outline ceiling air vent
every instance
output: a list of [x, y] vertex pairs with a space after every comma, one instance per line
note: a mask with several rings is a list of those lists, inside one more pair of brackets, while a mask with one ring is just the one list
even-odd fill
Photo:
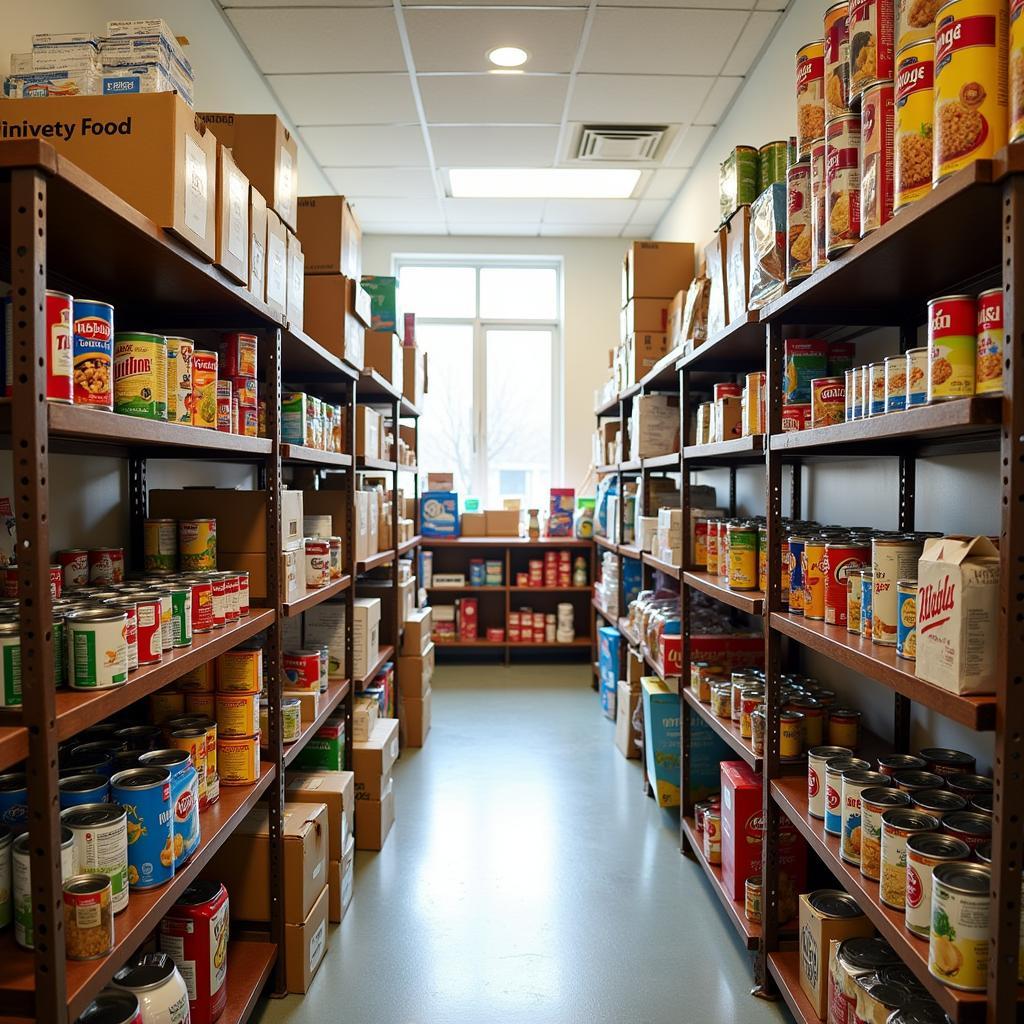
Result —
[[616, 162], [653, 160], [667, 132], [667, 126], [644, 126], [584, 125], [581, 132], [575, 159], [590, 161], [611, 161]]

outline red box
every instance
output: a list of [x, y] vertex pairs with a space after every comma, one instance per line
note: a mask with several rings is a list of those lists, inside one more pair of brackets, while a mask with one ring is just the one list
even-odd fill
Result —
[[663, 635], [661, 639], [661, 657], [663, 673], [667, 676], [680, 676], [682, 672], [681, 651], [681, 637], [677, 635]]
[[738, 633], [740, 634], [702, 634], [692, 635], [690, 641], [691, 661], [706, 661], [720, 665], [727, 670], [739, 669], [746, 667], [762, 667], [764, 662], [764, 638], [759, 634]]
[[478, 603], [476, 598], [463, 598], [459, 601], [458, 610], [458, 630], [460, 639], [472, 641], [478, 639]]
[[[743, 761], [721, 762], [721, 849], [723, 885], [732, 900], [744, 900], [745, 879], [762, 873], [762, 852], [764, 825], [762, 798], [762, 778]], [[806, 890], [806, 844], [786, 818], [781, 816], [778, 851], [780, 876], [780, 902], [796, 906], [796, 895]]]
[[490, 642], [500, 643], [504, 641], [505, 635], [504, 628], [489, 627], [486, 631], [486, 639]]

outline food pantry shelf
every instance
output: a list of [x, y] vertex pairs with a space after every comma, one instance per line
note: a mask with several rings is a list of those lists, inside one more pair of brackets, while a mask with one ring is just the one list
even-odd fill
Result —
[[895, 646], [874, 644], [871, 640], [848, 632], [845, 626], [827, 625], [823, 622], [788, 613], [772, 613], [770, 621], [771, 627], [797, 641], [802, 645], [825, 655], [837, 662], [953, 720], [974, 729], [994, 729], [996, 722], [996, 699], [994, 695], [976, 696], [961, 696], [918, 678], [914, 671], [915, 663], [898, 657]]
[[349, 691], [350, 683], [347, 679], [335, 679], [328, 682], [327, 690], [320, 695], [320, 709], [315, 719], [303, 725], [298, 739], [293, 743], [285, 745], [283, 760], [286, 767], [292, 764], [309, 740], [326, 721], [331, 715]]
[[598, 615], [606, 621], [609, 625], [617, 627], [618, 623], [617, 616], [607, 610], [598, 602], [596, 598], [592, 598], [591, 602], [592, 606]]
[[[479, 547], [526, 548], [537, 547], [588, 548], [592, 540], [569, 537], [546, 537], [532, 538], [516, 537], [466, 536], [464, 537], [422, 537], [421, 542], [424, 547]], [[604, 545], [614, 549], [615, 545], [608, 543]], [[598, 541], [604, 538], [593, 538]]]
[[[115, 918], [115, 944], [111, 954], [101, 959], [88, 961], [67, 960], [66, 969], [69, 1018], [75, 1019], [129, 957], [148, 937], [191, 881], [198, 876], [203, 867], [257, 802], [276, 776], [276, 767], [268, 761], [262, 761], [260, 779], [252, 786], [234, 787], [221, 785], [220, 800], [200, 814], [201, 840], [196, 852], [186, 865], [176, 872], [171, 881], [157, 889], [131, 892], [128, 908]], [[34, 983], [33, 954], [15, 945], [12, 929], [0, 936], [0, 997], [6, 1009], [16, 1014], [32, 1015]]]
[[344, 453], [323, 451], [305, 446], [285, 443], [281, 445], [281, 457], [283, 461], [297, 463], [305, 463], [330, 467], [350, 467], [352, 463], [352, 456]]
[[710, 727], [720, 737], [755, 771], [760, 772], [763, 766], [763, 757], [754, 754], [750, 740], [741, 736], [738, 725], [730, 719], [723, 719], [714, 714], [710, 706], [701, 702], [689, 686], [681, 686], [680, 691], [684, 700]]
[[684, 463], [721, 461], [727, 463], [742, 462], [746, 461], [757, 463], [763, 461], [764, 444], [765, 438], [763, 434], [752, 434], [724, 441], [684, 447], [683, 452]]
[[382, 645], [379, 649], [379, 655], [377, 661], [371, 666], [368, 672], [361, 677], [357, 678], [357, 690], [362, 688], [373, 679], [386, 662], [392, 659], [394, 652], [393, 646], [389, 645]]
[[359, 472], [379, 471], [382, 472], [394, 472], [397, 468], [397, 464], [394, 462], [376, 458], [363, 456], [357, 456], [357, 461], [356, 465]]
[[396, 554], [394, 549], [388, 548], [356, 563], [358, 574], [362, 574], [380, 566], [391, 563], [395, 559]]
[[406, 541], [399, 543], [397, 550], [398, 554], [400, 555], [404, 554], [421, 545], [422, 543], [422, 536], [416, 535]]
[[28, 729], [22, 726], [0, 726], [0, 770], [4, 770], [27, 757], [28, 753]]
[[799, 1024], [820, 1024], [817, 1014], [801, 988], [799, 972], [800, 966], [800, 954], [796, 951], [768, 952], [768, 970], [776, 981], [789, 1010]]
[[685, 356], [677, 364], [677, 368], [705, 371], [738, 372], [742, 370], [763, 367], [765, 354], [765, 329], [759, 322], [758, 311], [749, 311], [730, 325]]
[[285, 617], [294, 617], [322, 603], [338, 596], [351, 586], [351, 576], [345, 574], [340, 578], [319, 589], [308, 590], [304, 596], [283, 604], [283, 613]]
[[227, 994], [225, 1007], [217, 1024], [245, 1024], [250, 1018], [277, 958], [277, 948], [274, 943], [244, 939], [233, 939], [228, 943], [227, 960], [227, 976], [226, 980]]
[[641, 557], [643, 563], [663, 573], [668, 576], [677, 580], [680, 578], [681, 567], [670, 564], [659, 559], [653, 555], [645, 552]]
[[684, 572], [682, 577], [685, 584], [710, 596], [727, 605], [749, 614], [763, 615], [764, 595], [761, 591], [746, 591], [732, 590], [721, 582], [721, 577], [704, 572], [695, 570]]

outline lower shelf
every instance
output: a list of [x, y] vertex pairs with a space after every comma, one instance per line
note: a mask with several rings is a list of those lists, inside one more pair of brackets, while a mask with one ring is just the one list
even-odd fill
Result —
[[327, 690], [320, 697], [320, 710], [316, 718], [302, 727], [299, 737], [295, 742], [285, 746], [283, 760], [286, 767], [292, 764], [309, 740], [330, 716], [344, 699], [350, 688], [350, 682], [346, 679], [329, 681]]
[[805, 1024], [820, 1024], [817, 1014], [801, 988], [799, 977], [799, 951], [781, 951], [768, 953], [768, 970], [776, 982], [784, 1001], [796, 1020]]
[[219, 1019], [220, 1024], [245, 1024], [252, 1015], [277, 959], [277, 946], [269, 941], [231, 940], [228, 947], [227, 976], [227, 999], [224, 1011]]

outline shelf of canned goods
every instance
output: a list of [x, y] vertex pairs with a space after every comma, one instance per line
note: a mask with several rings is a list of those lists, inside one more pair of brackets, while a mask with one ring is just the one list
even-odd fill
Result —
[[[24, 821], [28, 831], [0, 836], [0, 871], [13, 872], [15, 897], [0, 909], [0, 923], [15, 923], [0, 933], [0, 998], [7, 1018], [73, 1022], [153, 934], [168, 931], [179, 907], [213, 908], [224, 888], [201, 879], [202, 871], [251, 809], [265, 802], [269, 818], [269, 922], [228, 943], [225, 1020], [245, 1021], [265, 987], [283, 993], [283, 811], [286, 768], [329, 715], [344, 713], [346, 764], [351, 764], [354, 584], [358, 582], [355, 547], [347, 541], [325, 555], [323, 584], [298, 596], [286, 593], [282, 516], [285, 473], [306, 474], [296, 485], [317, 489], [325, 473], [340, 473], [345, 526], [350, 540], [356, 503], [355, 441], [356, 401], [386, 406], [395, 426], [419, 412], [385, 381], [352, 368], [42, 143], [11, 143], [0, 154], [0, 267], [13, 286], [7, 356], [14, 371], [9, 400], [0, 404], [0, 426], [13, 453], [12, 507], [5, 512], [17, 527], [16, 565], [6, 570], [7, 613], [0, 624], [0, 646], [19, 648], [20, 679], [5, 670], [0, 725], [0, 798], [6, 819]], [[70, 295], [98, 295], [121, 324], [161, 333], [132, 336], [143, 362], [149, 338], [194, 339], [197, 349], [242, 346], [252, 371], [238, 373], [237, 389], [263, 401], [265, 413], [237, 395], [228, 426], [166, 419], [166, 407], [141, 410], [72, 402], [48, 374], [52, 302], [71, 302]], [[262, 526], [258, 572], [216, 563], [216, 506], [206, 520], [164, 515], [147, 481], [147, 464], [154, 459], [205, 460], [251, 466]], [[51, 454], [120, 457], [127, 461], [128, 541], [124, 548], [61, 552], [55, 567], [49, 531], [57, 490]], [[283, 698], [283, 623], [332, 597], [346, 605], [343, 675], [322, 673], [318, 717], [302, 726]], [[347, 415], [334, 452], [281, 443], [281, 396], [285, 387], [328, 394]], [[120, 828], [111, 842], [133, 847], [107, 896], [80, 879], [64, 887], [68, 874], [99, 870], [80, 852], [76, 828]], [[189, 688], [208, 700], [233, 700], [241, 724], [212, 741], [213, 716], [194, 716], [168, 741], [164, 721], [182, 713]], [[390, 543], [395, 624], [399, 624], [398, 555], [415, 549], [419, 538], [400, 540], [396, 513]], [[69, 908], [92, 897], [103, 901], [98, 925], [83, 932]], [[167, 843], [139, 866], [134, 844], [161, 842], [167, 823]], [[80, 239], [103, 238], [108, 256], [97, 260]], [[173, 404], [175, 396], [140, 390], [138, 398]], [[389, 475], [395, 495], [405, 466], [391, 465]], [[125, 989], [141, 979], [119, 974]], [[90, 803], [108, 798], [103, 815]], [[188, 786], [195, 799], [178, 799]]]

